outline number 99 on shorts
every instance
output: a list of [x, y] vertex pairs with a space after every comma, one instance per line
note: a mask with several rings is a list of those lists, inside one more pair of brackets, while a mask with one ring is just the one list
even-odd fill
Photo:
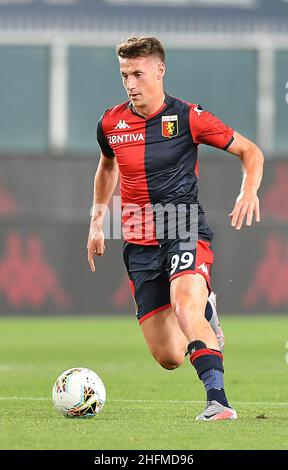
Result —
[[189, 252], [186, 252], [182, 253], [181, 258], [178, 254], [174, 254], [171, 260], [171, 264], [170, 275], [171, 276], [174, 274], [177, 269], [182, 270], [190, 268], [192, 265], [194, 260], [194, 256], [193, 253]]

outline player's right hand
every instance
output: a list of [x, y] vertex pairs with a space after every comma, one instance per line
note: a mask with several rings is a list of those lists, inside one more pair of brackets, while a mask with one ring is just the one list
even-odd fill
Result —
[[105, 250], [104, 237], [104, 233], [99, 223], [93, 223], [93, 221], [92, 220], [90, 227], [88, 239], [87, 246], [88, 261], [92, 272], [95, 272], [94, 255], [101, 256], [103, 256]]

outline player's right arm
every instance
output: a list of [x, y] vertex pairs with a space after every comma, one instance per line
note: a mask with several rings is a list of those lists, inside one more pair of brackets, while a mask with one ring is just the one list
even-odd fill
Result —
[[117, 185], [118, 179], [118, 166], [116, 158], [107, 158], [102, 152], [100, 159], [95, 175], [94, 182], [94, 188], [93, 203], [90, 226], [87, 245], [88, 261], [92, 272], [95, 272], [94, 255], [101, 256], [103, 255], [105, 249], [103, 227], [104, 218], [108, 205]]

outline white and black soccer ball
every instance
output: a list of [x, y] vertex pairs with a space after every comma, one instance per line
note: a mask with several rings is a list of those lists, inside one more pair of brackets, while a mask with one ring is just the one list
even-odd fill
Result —
[[106, 390], [104, 384], [99, 376], [93, 371], [87, 368], [79, 368], [72, 368], [63, 372], [57, 379], [53, 387], [52, 396], [56, 409], [65, 415], [71, 417], [90, 417], [94, 416], [102, 410], [106, 400]]

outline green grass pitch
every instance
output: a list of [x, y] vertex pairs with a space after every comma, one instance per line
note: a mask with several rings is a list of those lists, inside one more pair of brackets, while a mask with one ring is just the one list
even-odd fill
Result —
[[[228, 398], [237, 410], [239, 417], [238, 421], [210, 422], [195, 422], [194, 417], [203, 410], [205, 396], [202, 385], [188, 360], [182, 367], [174, 371], [166, 371], [155, 362], [148, 351], [137, 322], [134, 318], [86, 318], [1, 318], [0, 323], [0, 449], [91, 449], [95, 450], [118, 449], [147, 449], [288, 449], [288, 365], [285, 360], [288, 337], [288, 317], [237, 317], [222, 316], [222, 324], [226, 332], [225, 367], [225, 381]], [[66, 419], [54, 409], [51, 398], [51, 392], [54, 381], [64, 370], [76, 366], [92, 368], [100, 375], [107, 388], [107, 400], [102, 413], [91, 419]]]

